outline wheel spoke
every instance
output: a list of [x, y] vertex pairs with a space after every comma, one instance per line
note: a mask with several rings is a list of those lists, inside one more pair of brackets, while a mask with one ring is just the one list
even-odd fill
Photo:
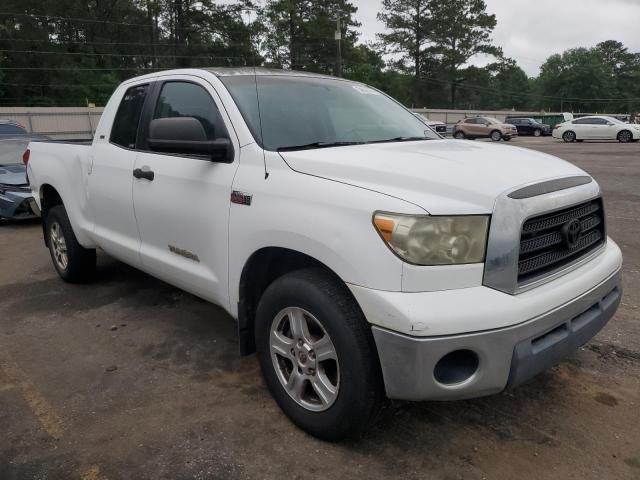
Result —
[[291, 309], [288, 313], [289, 322], [292, 334], [295, 340], [297, 338], [309, 342], [311, 341], [311, 337], [308, 330], [307, 320], [306, 319], [303, 312], [299, 309]]
[[292, 395], [296, 399], [300, 401], [304, 390], [304, 383], [305, 379], [302, 375], [298, 373], [297, 369], [294, 368], [292, 371], [286, 384], [286, 388]]
[[323, 405], [328, 405], [332, 400], [336, 393], [336, 389], [331, 383], [328, 378], [324, 373], [318, 372], [318, 374], [311, 379], [311, 384], [314, 390], [320, 399]]
[[273, 352], [285, 357], [291, 357], [291, 349], [294, 344], [294, 340], [284, 336], [281, 332], [277, 331], [272, 333], [271, 338], [271, 349]]
[[337, 356], [335, 348], [328, 335], [326, 333], [321, 339], [313, 343], [312, 345], [315, 355], [316, 361], [321, 362], [327, 360], [337, 360]]

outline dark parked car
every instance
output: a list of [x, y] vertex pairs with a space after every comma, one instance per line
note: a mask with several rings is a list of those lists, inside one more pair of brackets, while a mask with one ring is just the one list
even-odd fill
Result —
[[523, 136], [530, 135], [537, 137], [551, 135], [552, 129], [550, 126], [539, 122], [532, 118], [508, 117], [504, 122], [516, 126], [519, 135]]
[[31, 218], [36, 216], [32, 208], [33, 200], [26, 173], [26, 168], [23, 162], [23, 156], [30, 141], [48, 139], [44, 136], [30, 133], [20, 124], [12, 120], [0, 119], [0, 219], [5, 218], [17, 219], [22, 218]]

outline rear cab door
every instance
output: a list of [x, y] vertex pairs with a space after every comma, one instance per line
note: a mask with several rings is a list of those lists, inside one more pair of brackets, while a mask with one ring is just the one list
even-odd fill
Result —
[[94, 224], [93, 235], [97, 244], [110, 255], [132, 266], [139, 266], [140, 262], [139, 255], [140, 239], [134, 214], [132, 193], [133, 181], [132, 173], [137, 155], [136, 146], [138, 127], [144, 106], [148, 100], [152, 82], [147, 80], [123, 85], [114, 95], [103, 115], [91, 149], [90, 169], [87, 181], [88, 209], [91, 220]]
[[[183, 289], [223, 306], [228, 303], [228, 228], [232, 182], [239, 163], [239, 142], [223, 104], [213, 85], [203, 78], [191, 75], [173, 75], [169, 77], [159, 77], [153, 88], [152, 99], [145, 108], [138, 143], [139, 153], [136, 159], [135, 170], [153, 173], [153, 178], [135, 178], [133, 182], [134, 208], [141, 239], [140, 252], [142, 269]], [[212, 162], [211, 156], [152, 150], [147, 140], [150, 122], [156, 118], [194, 117], [202, 124], [209, 140], [229, 138], [233, 146], [233, 158], [231, 163]]]

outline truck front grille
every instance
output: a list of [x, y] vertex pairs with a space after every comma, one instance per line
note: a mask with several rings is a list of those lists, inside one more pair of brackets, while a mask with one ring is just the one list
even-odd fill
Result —
[[526, 221], [522, 227], [518, 268], [518, 283], [523, 284], [552, 273], [566, 265], [575, 261], [588, 254], [603, 244], [606, 240], [604, 216], [602, 200], [600, 198], [561, 210], [534, 217]]

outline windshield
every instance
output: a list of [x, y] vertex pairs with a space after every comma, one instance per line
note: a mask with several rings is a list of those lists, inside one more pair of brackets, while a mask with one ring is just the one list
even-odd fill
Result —
[[[269, 75], [243, 76], [220, 77], [237, 104], [255, 139], [267, 150], [306, 148], [391, 141], [440, 139], [440, 137], [409, 111], [387, 96], [364, 85], [345, 81], [322, 78]], [[256, 94], [256, 80], [259, 94], [260, 118], [258, 114], [258, 104]]]

